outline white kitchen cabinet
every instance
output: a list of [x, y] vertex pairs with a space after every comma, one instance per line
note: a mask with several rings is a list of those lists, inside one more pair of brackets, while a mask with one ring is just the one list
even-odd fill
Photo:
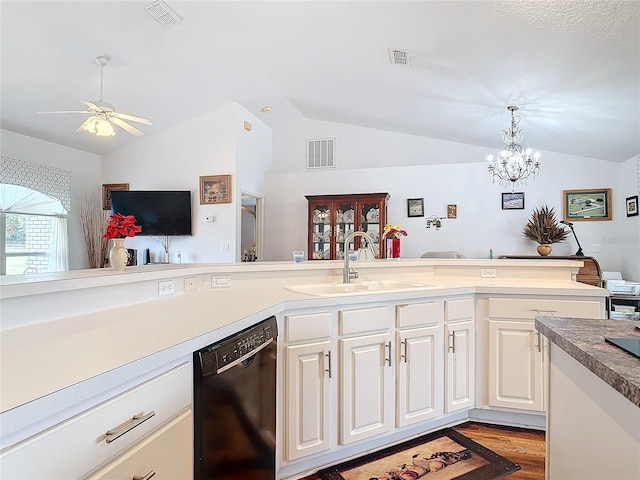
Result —
[[330, 403], [331, 353], [329, 341], [312, 343], [285, 347], [286, 376], [285, 380], [286, 424], [286, 447], [285, 458], [289, 461], [330, 449]]
[[[133, 448], [145, 437], [160, 428], [191, 404], [192, 388], [192, 367], [190, 363], [184, 363], [51, 428], [4, 451], [0, 457], [3, 478], [15, 480], [57, 479], [64, 480], [83, 478], [97, 467]], [[191, 432], [187, 437], [181, 439], [180, 443], [190, 445], [192, 438]]]
[[443, 413], [443, 351], [442, 328], [441, 324], [428, 327], [401, 331], [397, 332], [397, 342], [399, 351], [397, 364], [396, 399], [396, 427], [402, 427], [434, 418]]
[[510, 298], [488, 298], [487, 380], [488, 404], [493, 407], [501, 407], [540, 412], [546, 411], [546, 387], [548, 380], [548, 344], [545, 338], [536, 331], [534, 325], [535, 316], [555, 316], [585, 318], [604, 318], [604, 307], [602, 301], [577, 299], [573, 300], [510, 297]]
[[443, 305], [441, 300], [436, 301], [398, 305], [396, 309], [396, 427], [403, 427], [434, 418], [443, 413], [444, 358], [443, 353]]
[[87, 480], [145, 480], [153, 478], [164, 479], [176, 479], [187, 480], [193, 478], [193, 420], [192, 409], [184, 412], [135, 446], [120, 457], [90, 476]]
[[472, 298], [462, 298], [458, 299], [445, 300], [445, 324], [444, 328], [445, 342], [445, 412], [451, 412], [463, 409], [473, 408], [475, 397], [474, 393], [475, 387], [475, 323], [474, 319], [475, 313], [474, 302]]
[[330, 449], [331, 429], [331, 391], [330, 384], [333, 374], [332, 355], [330, 338], [331, 332], [331, 312], [319, 312], [306, 314], [286, 315], [284, 324], [285, 328], [284, 336], [286, 344], [284, 348], [284, 398], [286, 415], [284, 415], [284, 437], [285, 441], [284, 454], [285, 460], [292, 461], [302, 457]]
[[340, 428], [339, 443], [344, 445], [390, 431], [391, 425], [391, 409], [393, 404], [391, 334], [387, 332], [361, 336], [339, 340], [340, 364]]
[[488, 378], [488, 388], [489, 404], [493, 406], [508, 407], [536, 411], [544, 411], [544, 379], [543, 370], [544, 360], [542, 338], [530, 322], [488, 320], [488, 370], [490, 374]]

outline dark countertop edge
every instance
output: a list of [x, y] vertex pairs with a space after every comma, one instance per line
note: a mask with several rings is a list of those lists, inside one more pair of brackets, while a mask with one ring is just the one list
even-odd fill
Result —
[[[544, 323], [545, 319], [553, 320], [557, 320], [557, 317], [536, 317], [535, 322], [535, 328], [573, 358], [630, 401], [640, 408], [640, 387], [630, 381], [625, 377], [585, 351]], [[630, 355], [621, 351], [621, 355]]]

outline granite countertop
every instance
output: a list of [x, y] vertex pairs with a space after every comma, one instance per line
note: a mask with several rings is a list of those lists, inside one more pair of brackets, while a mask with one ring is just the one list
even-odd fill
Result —
[[572, 318], [545, 317], [536, 317], [535, 327], [544, 335], [575, 359], [634, 404], [640, 408], [640, 359], [629, 353], [605, 341], [604, 337], [623, 338], [640, 338], [640, 330], [634, 329], [638, 322], [621, 320], [576, 319]]

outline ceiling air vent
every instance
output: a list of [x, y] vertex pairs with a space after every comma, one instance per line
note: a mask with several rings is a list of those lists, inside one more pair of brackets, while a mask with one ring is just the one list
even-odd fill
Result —
[[161, 0], [157, 0], [145, 6], [145, 8], [149, 14], [159, 22], [164, 28], [169, 28], [181, 22], [183, 20]]
[[335, 138], [329, 138], [325, 139], [317, 139], [307, 140], [307, 168], [310, 169], [331, 168], [335, 167]]
[[409, 66], [410, 64], [410, 60], [409, 51], [404, 49], [394, 49], [389, 49], [390, 53], [390, 60], [392, 64], [396, 65], [400, 65]]

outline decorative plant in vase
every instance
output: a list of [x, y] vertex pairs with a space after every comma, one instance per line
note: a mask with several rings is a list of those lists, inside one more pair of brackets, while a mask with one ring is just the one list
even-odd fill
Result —
[[400, 258], [400, 237], [408, 235], [406, 231], [397, 225], [389, 224], [385, 224], [383, 231], [383, 238], [386, 244], [386, 258]]
[[540, 207], [535, 208], [529, 220], [523, 230], [523, 234], [528, 238], [535, 241], [539, 244], [537, 250], [539, 254], [545, 256], [551, 254], [551, 244], [562, 242], [567, 238], [568, 234], [556, 219], [556, 215], [554, 209], [544, 205]]
[[142, 231], [141, 227], [135, 224], [136, 220], [133, 215], [126, 216], [119, 213], [115, 213], [111, 215], [103, 238], [112, 239], [114, 244], [109, 253], [110, 264], [113, 270], [120, 271], [124, 271], [128, 260], [127, 250], [124, 246], [124, 239], [128, 237], [133, 237], [137, 233]]

